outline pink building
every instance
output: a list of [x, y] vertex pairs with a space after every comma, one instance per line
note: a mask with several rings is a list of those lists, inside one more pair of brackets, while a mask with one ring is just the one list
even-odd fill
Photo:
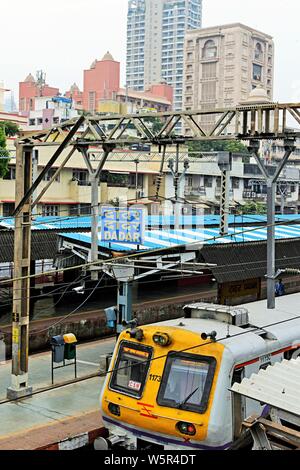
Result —
[[144, 92], [128, 89], [120, 88], [120, 63], [114, 60], [111, 54], [107, 52], [101, 61], [94, 61], [90, 69], [84, 71], [83, 110], [90, 112], [108, 112], [119, 109], [119, 112], [128, 112], [115, 106], [109, 107], [109, 103], [127, 103], [129, 112], [135, 112], [139, 109], [144, 108], [153, 108], [159, 111], [166, 111], [172, 109], [173, 101], [173, 87], [165, 83], [153, 84]]
[[72, 99], [74, 106], [74, 108], [78, 110], [82, 110], [83, 108], [83, 92], [81, 91], [80, 90], [76, 83], [75, 83], [71, 86], [70, 90], [65, 93], [65, 96], [68, 98]]
[[53, 97], [59, 95], [59, 89], [57, 88], [51, 87], [46, 84], [39, 86], [35, 80], [32, 74], [29, 74], [24, 81], [19, 83], [19, 112], [23, 115], [27, 115], [31, 111], [35, 111], [35, 97]]
[[84, 80], [83, 103], [84, 110], [91, 112], [95, 112], [97, 108], [97, 103], [103, 99], [115, 99], [117, 91], [119, 90], [120, 82], [120, 63], [114, 60], [111, 54], [107, 52], [101, 61], [94, 61], [89, 70], [84, 70]]

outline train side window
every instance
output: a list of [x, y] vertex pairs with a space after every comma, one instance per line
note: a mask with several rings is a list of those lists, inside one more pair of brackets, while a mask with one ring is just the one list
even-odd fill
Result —
[[235, 369], [233, 373], [231, 385], [233, 385], [235, 383], [241, 383], [245, 375], [244, 367], [243, 367], [239, 369]]
[[269, 366], [271, 365], [271, 362], [268, 362], [261, 364], [259, 368], [259, 370], [264, 370]]
[[295, 359], [300, 356], [300, 348], [296, 348], [298, 349], [292, 349], [284, 352], [284, 359], [288, 360], [293, 359]]
[[[233, 429], [233, 433], [234, 439], [237, 439], [240, 435], [241, 430], [242, 422], [245, 417], [245, 398], [240, 395], [236, 393], [233, 393], [232, 400], [232, 411]], [[241, 383], [245, 375], [245, 371], [244, 367], [234, 370], [232, 376], [231, 387], [235, 383]]]

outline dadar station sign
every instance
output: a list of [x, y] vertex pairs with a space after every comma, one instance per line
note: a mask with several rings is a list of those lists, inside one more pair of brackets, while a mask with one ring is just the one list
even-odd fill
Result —
[[144, 240], [145, 224], [144, 210], [141, 208], [125, 208], [103, 207], [101, 209], [101, 240], [107, 242], [119, 242], [126, 243], [143, 244]]

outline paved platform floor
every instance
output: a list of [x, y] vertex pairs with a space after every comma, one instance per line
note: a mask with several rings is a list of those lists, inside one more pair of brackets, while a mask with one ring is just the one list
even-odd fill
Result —
[[[21, 400], [0, 403], [0, 449], [36, 449], [56, 441], [66, 439], [82, 432], [102, 427], [100, 411], [99, 396], [105, 377], [94, 377], [89, 379], [32, 395]], [[78, 373], [79, 378], [96, 373], [99, 369], [99, 360], [101, 355], [112, 352], [115, 344], [115, 339], [106, 339], [82, 345], [77, 347]], [[33, 387], [34, 392], [40, 389], [51, 385], [50, 353], [42, 353], [30, 357], [29, 368], [30, 383]], [[10, 360], [0, 366], [0, 398], [5, 401], [6, 389], [10, 382]], [[72, 366], [55, 371], [55, 385], [74, 379], [74, 370]]]

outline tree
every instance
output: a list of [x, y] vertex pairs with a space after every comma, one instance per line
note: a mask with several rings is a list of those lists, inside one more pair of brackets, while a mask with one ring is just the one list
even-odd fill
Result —
[[253, 201], [249, 201], [243, 206], [239, 209], [239, 213], [242, 215], [247, 214], [255, 214], [262, 215], [266, 214], [266, 206], [264, 203], [260, 202]]
[[7, 137], [13, 137], [19, 134], [20, 130], [18, 126], [18, 125], [13, 122], [7, 121], [0, 121], [0, 127], [4, 132]]
[[[189, 153], [194, 153], [226, 151], [235, 153], [239, 153], [248, 154], [247, 148], [242, 142], [238, 141], [214, 140], [209, 141], [189, 142], [188, 147]], [[193, 156], [198, 156], [196, 155], [190, 155]]]
[[0, 177], [4, 177], [6, 174], [8, 170], [9, 153], [6, 147], [6, 137], [4, 131], [2, 127], [0, 127]]

